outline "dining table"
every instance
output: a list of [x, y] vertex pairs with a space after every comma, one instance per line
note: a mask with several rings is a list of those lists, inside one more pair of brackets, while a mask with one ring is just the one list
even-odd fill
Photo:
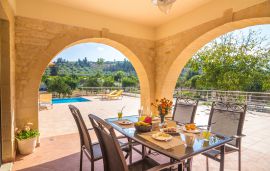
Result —
[[109, 124], [116, 130], [128, 138], [129, 142], [135, 142], [142, 145], [142, 156], [145, 157], [146, 153], [145, 149], [146, 147], [154, 151], [164, 155], [168, 157], [173, 161], [186, 161], [193, 158], [195, 156], [214, 149], [219, 148], [220, 152], [220, 171], [224, 171], [225, 153], [225, 144], [233, 140], [233, 138], [215, 133], [211, 133], [211, 136], [207, 139], [203, 138], [201, 134], [194, 134], [195, 137], [193, 145], [187, 146], [185, 133], [186, 135], [187, 133], [180, 129], [180, 131], [172, 135], [174, 140], [163, 142], [157, 141], [150, 136], [158, 131], [152, 131], [145, 133], [136, 131], [134, 123], [137, 122], [139, 117], [136, 115], [133, 116], [123, 116], [122, 120], [126, 120], [132, 123], [128, 125], [123, 125], [119, 124], [119, 118], [109, 118], [104, 120]]

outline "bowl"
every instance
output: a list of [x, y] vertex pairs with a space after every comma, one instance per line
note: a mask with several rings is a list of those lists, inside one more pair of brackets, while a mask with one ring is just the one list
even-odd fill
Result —
[[135, 127], [136, 131], [141, 132], [150, 132], [152, 129], [152, 125], [148, 126], [144, 126], [146, 125], [142, 126], [143, 125], [140, 126], [135, 125]]

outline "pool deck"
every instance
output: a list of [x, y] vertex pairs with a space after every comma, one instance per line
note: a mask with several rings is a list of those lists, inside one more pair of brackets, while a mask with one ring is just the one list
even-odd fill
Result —
[[121, 110], [124, 105], [125, 107], [124, 112], [123, 110], [124, 115], [138, 115], [138, 110], [140, 106], [140, 99], [136, 97], [130, 97], [124, 96], [123, 99], [117, 100], [107, 100], [101, 99], [97, 96], [87, 96], [83, 97], [92, 101], [82, 102], [68, 103], [54, 104], [52, 109], [47, 110], [43, 110], [39, 112], [39, 125], [41, 137], [49, 137], [53, 136], [69, 134], [73, 133], [77, 133], [77, 128], [73, 118], [68, 107], [69, 103], [79, 108], [87, 126], [90, 127], [90, 123], [88, 118], [88, 114], [95, 114], [99, 116], [104, 119], [111, 117], [117, 117], [117, 113]]
[[[14, 165], [13, 170], [28, 171], [62, 171], [66, 170], [74, 171], [79, 170], [79, 138], [76, 126], [67, 106], [69, 104], [56, 104], [52, 110], [44, 110], [39, 113], [41, 137], [41, 146], [37, 148], [35, 153], [27, 156], [18, 155]], [[242, 149], [242, 170], [245, 171], [270, 171], [270, 150], [269, 146], [270, 142], [270, 114], [254, 112], [248, 112], [246, 118], [244, 128], [244, 132], [247, 136], [243, 138]], [[125, 97], [121, 100], [103, 101], [95, 97], [86, 97], [93, 101], [89, 102], [72, 103], [80, 109], [87, 126], [90, 126], [87, 114], [91, 113], [96, 114], [103, 118], [116, 117], [119, 110], [125, 105], [124, 115], [132, 115], [137, 114], [141, 99], [133, 97]], [[233, 153], [225, 156], [225, 171], [237, 171], [237, 153]], [[196, 120], [199, 124], [207, 123], [207, 115], [209, 112], [209, 108], [205, 106], [199, 106], [197, 111]], [[205, 157], [199, 155], [194, 158], [193, 167], [193, 171], [201, 171], [205, 170]], [[210, 170], [214, 171], [218, 170], [218, 163], [214, 161], [210, 160]], [[159, 161], [165, 162], [170, 160], [167, 158], [159, 155], [154, 157]], [[84, 170], [89, 170], [90, 165], [85, 156], [84, 161]], [[102, 170], [102, 161], [98, 161], [95, 170], [100, 171]], [[135, 160], [141, 157], [137, 154], [135, 152], [134, 157]], [[91, 132], [92, 137], [96, 140], [93, 132]]]

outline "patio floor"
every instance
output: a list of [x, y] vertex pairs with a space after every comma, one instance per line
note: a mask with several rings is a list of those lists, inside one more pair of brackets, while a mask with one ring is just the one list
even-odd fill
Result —
[[[35, 153], [27, 156], [18, 155], [14, 165], [13, 170], [30, 171], [75, 171], [79, 170], [79, 138], [76, 126], [66, 104], [58, 104], [51, 110], [41, 111], [39, 115], [40, 120], [41, 142], [41, 146], [37, 148]], [[243, 139], [242, 162], [242, 170], [247, 171], [252, 171], [256, 170], [261, 171], [268, 171], [270, 167], [270, 150], [269, 146], [270, 140], [270, 114], [259, 113], [255, 112], [249, 112], [246, 117], [244, 128], [244, 132], [247, 136]], [[89, 122], [86, 114], [92, 113], [96, 114], [103, 118], [116, 117], [119, 110], [125, 105], [124, 115], [130, 115], [137, 114], [139, 106], [139, 98], [129, 97], [125, 97], [121, 100], [107, 101], [102, 101], [95, 97], [86, 97], [93, 101], [82, 103], [74, 103], [81, 111], [84, 119], [89, 127]], [[233, 171], [237, 170], [237, 154], [226, 155], [225, 162], [225, 167], [226, 171]], [[196, 121], [202, 124], [207, 122], [207, 112], [209, 112], [205, 106], [200, 106], [197, 112]], [[205, 157], [200, 155], [195, 157], [193, 165], [194, 171], [200, 171], [205, 170]], [[210, 160], [210, 170], [214, 171], [218, 170], [218, 163]], [[160, 161], [165, 162], [169, 160], [161, 155], [156, 156], [151, 156]], [[102, 171], [102, 161], [98, 161], [95, 167], [97, 171]], [[84, 160], [84, 170], [89, 170], [90, 165], [86, 158]], [[134, 161], [141, 157], [135, 153], [133, 157]], [[96, 139], [93, 133], [91, 133], [95, 140]]]
[[[90, 127], [90, 123], [88, 118], [88, 114], [95, 114], [104, 119], [111, 117], [117, 117], [117, 113], [125, 106], [124, 112], [123, 110], [124, 115], [137, 115], [140, 107], [140, 99], [136, 97], [132, 97], [124, 96], [122, 100], [103, 100], [99, 98], [101, 97], [95, 96], [87, 96], [86, 98], [92, 101], [88, 102], [84, 102], [74, 103], [71, 104], [79, 108], [85, 122], [88, 127]], [[73, 118], [68, 107], [68, 103], [63, 103], [61, 104], [57, 104], [53, 105], [53, 109], [40, 111], [39, 114], [39, 125], [41, 137], [48, 137], [73, 133], [77, 133], [77, 128]]]

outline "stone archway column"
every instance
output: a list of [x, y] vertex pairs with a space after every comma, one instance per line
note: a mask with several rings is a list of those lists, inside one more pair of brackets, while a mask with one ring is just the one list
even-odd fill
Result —
[[1, 70], [0, 74], [1, 102], [1, 131], [2, 137], [1, 141], [2, 149], [1, 153], [3, 162], [10, 162], [14, 160], [15, 154], [15, 139], [14, 130], [16, 126], [15, 121], [14, 123], [15, 117], [15, 70], [15, 63], [14, 30], [14, 18], [13, 13], [6, 1], [0, 1], [0, 10], [2, 10], [0, 16], [0, 61], [1, 59], [0, 66], [0, 70]]

